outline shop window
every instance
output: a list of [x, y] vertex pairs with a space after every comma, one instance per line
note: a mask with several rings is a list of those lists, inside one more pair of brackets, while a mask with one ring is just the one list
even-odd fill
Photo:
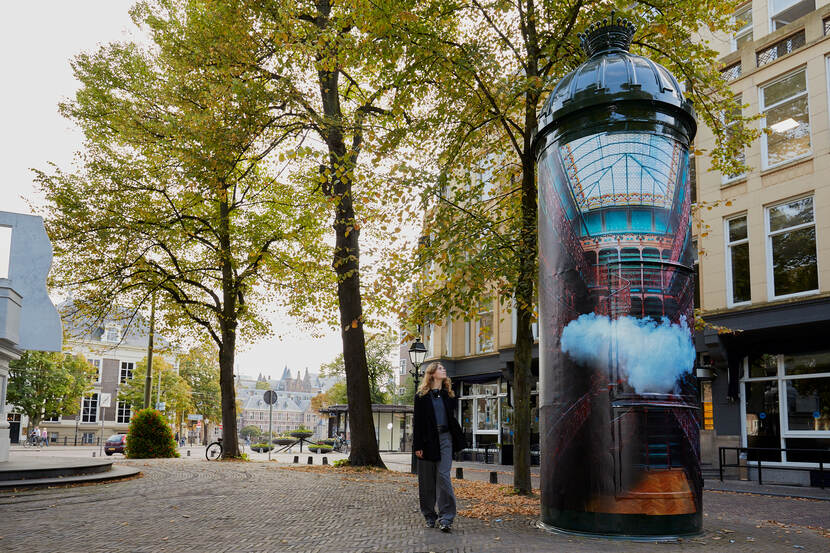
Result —
[[751, 356], [749, 359], [749, 377], [752, 378], [776, 377], [778, 373], [778, 364], [777, 355], [763, 354], [756, 356]]
[[751, 299], [750, 288], [749, 246], [747, 224], [747, 215], [743, 215], [725, 220], [726, 248], [726, 271], [727, 293], [727, 305], [732, 306], [748, 303]]
[[768, 277], [769, 295], [771, 299], [815, 292], [818, 288], [818, 275], [816, 245], [816, 232], [812, 196], [771, 207], [766, 209]]
[[733, 21], [738, 27], [732, 42], [732, 51], [739, 50], [745, 44], [751, 42], [753, 39], [752, 3], [750, 1], [748, 4], [736, 10], [733, 16]]
[[[750, 382], [745, 383], [745, 402], [747, 447], [754, 448], [781, 448], [781, 443], [779, 409], [778, 382], [774, 380], [770, 381]], [[769, 452], [750, 452], [749, 459], [753, 460], [780, 461], [781, 457], [779, 452], [771, 451]]]
[[786, 381], [787, 409], [787, 430], [792, 431], [830, 431], [830, 377], [826, 378], [810, 378], [794, 379]]
[[713, 402], [712, 395], [712, 385], [711, 381], [701, 381], [701, 402], [703, 410], [703, 421], [702, 430], [714, 430]]
[[806, 81], [806, 70], [801, 69], [775, 82], [760, 88], [760, 110], [764, 115], [761, 126], [766, 130], [761, 136], [762, 164], [765, 169], [811, 154], [811, 145], [808, 100]]
[[784, 374], [788, 376], [809, 375], [824, 373], [830, 374], [830, 352], [815, 353], [795, 355], [785, 355], [783, 358]]
[[815, 0], [770, 0], [769, 6], [770, 14], [770, 32], [775, 31], [809, 13], [816, 9], [816, 5]]

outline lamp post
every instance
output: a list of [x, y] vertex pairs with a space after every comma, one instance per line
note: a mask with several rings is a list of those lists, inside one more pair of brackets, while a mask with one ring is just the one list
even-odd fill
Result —
[[[413, 368], [408, 373], [413, 376], [415, 393], [417, 393], [419, 382], [420, 372], [419, 374], [420, 366], [422, 365], [427, 353], [427, 349], [418, 336], [409, 349], [409, 358]], [[411, 473], [417, 473], [417, 457], [415, 456], [414, 443], [413, 441], [413, 447], [411, 463]], [[414, 429], [414, 413], [413, 415], [413, 431]], [[414, 404], [414, 397], [413, 399], [413, 406]]]

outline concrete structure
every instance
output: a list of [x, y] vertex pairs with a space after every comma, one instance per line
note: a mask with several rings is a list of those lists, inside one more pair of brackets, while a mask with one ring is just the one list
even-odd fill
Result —
[[[742, 175], [725, 175], [711, 170], [708, 158], [697, 156], [697, 199], [713, 209], [700, 209], [699, 304], [707, 322], [743, 331], [733, 335], [718, 335], [714, 329], [698, 334], [696, 344], [702, 365], [713, 367], [715, 380], [703, 384], [705, 428], [702, 434], [702, 461], [717, 463], [717, 446], [830, 449], [830, 277], [830, 113], [830, 0], [754, 0], [739, 7], [735, 18], [744, 24], [736, 36], [707, 37], [723, 54], [724, 77], [743, 102], [745, 115], [765, 114], [756, 124], [770, 132], [744, 150], [749, 170]], [[749, 454], [750, 461], [760, 458], [772, 466], [780, 465], [816, 468], [817, 454], [773, 452]], [[701, 126], [696, 143], [697, 149], [710, 150], [715, 142], [712, 131]], [[782, 480], [810, 483], [810, 471], [780, 471]], [[764, 482], [774, 476], [764, 471]]]
[[0, 212], [0, 462], [8, 461], [9, 435], [10, 426], [5, 412], [9, 361], [17, 359], [22, 355], [22, 350], [60, 351], [62, 339], [60, 318], [47, 293], [46, 280], [52, 262], [52, 248], [41, 217], [5, 212]]

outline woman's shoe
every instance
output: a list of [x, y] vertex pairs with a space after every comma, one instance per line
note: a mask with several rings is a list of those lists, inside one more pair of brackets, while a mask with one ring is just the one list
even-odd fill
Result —
[[439, 525], [439, 527], [440, 531], [446, 533], [450, 533], [452, 530], [450, 525], [443, 522], [442, 521]]
[[426, 523], [426, 527], [429, 528], [435, 528], [436, 524], [436, 521], [432, 520], [427, 520]]

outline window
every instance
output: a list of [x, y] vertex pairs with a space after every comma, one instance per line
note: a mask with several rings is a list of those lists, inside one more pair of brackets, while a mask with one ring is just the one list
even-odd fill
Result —
[[808, 102], [805, 70], [801, 69], [783, 78], [760, 89], [760, 110], [764, 115], [761, 125], [769, 131], [761, 135], [762, 159], [763, 167], [768, 168], [809, 154], [811, 150]]
[[444, 357], [451, 357], [453, 353], [452, 338], [452, 319], [449, 317], [447, 317], [444, 323], [444, 331], [443, 354]]
[[119, 326], [111, 325], [107, 325], [102, 336], [102, 340], [108, 342], [113, 343], [117, 343], [121, 341], [121, 329]]
[[747, 215], [743, 215], [725, 220], [726, 249], [727, 306], [732, 306], [747, 303], [751, 300], [750, 283], [749, 247], [747, 224]]
[[425, 332], [424, 340], [427, 350], [426, 358], [431, 358], [435, 356], [434, 341], [434, 335], [435, 337], [434, 328], [434, 324], [431, 323], [426, 325]]
[[769, 4], [770, 14], [770, 31], [775, 31], [809, 13], [816, 9], [815, 0], [770, 0]]
[[[738, 94], [735, 98], [738, 107], [733, 112], [726, 112], [723, 114], [724, 128], [726, 140], [731, 140], [736, 132], [736, 127], [741, 114], [742, 95]], [[726, 174], [722, 176], [722, 183], [728, 183], [743, 176], [743, 172], [732, 174]], [[742, 150], [736, 157], [737, 162], [744, 163], [745, 159], [745, 152]]]
[[[742, 389], [746, 414], [745, 429], [747, 447], [825, 449], [830, 441], [830, 350], [782, 355], [763, 355], [750, 357], [746, 362], [744, 385]], [[755, 453], [757, 459], [771, 461], [800, 462], [818, 462], [810, 453], [793, 451], [780, 454], [776, 452]]]
[[92, 423], [97, 422], [98, 408], [98, 393], [93, 393], [83, 398], [82, 403], [81, 422], [88, 423]]
[[[514, 298], [512, 301], [511, 317], [512, 339], [513, 344], [515, 345], [517, 340], [518, 317], [517, 312], [517, 306]], [[532, 337], [534, 341], [538, 341], [539, 337], [539, 326], [538, 321], [531, 324]], [[595, 263], [591, 262], [591, 265], [595, 265]]]
[[823, 21], [823, 33], [825, 36], [830, 35], [830, 18], [825, 18]]
[[694, 308], [701, 308], [701, 300], [700, 293], [701, 289], [700, 274], [699, 249], [697, 240], [693, 240], [692, 248], [693, 256], [694, 286], [693, 304]]
[[131, 403], [123, 401], [117, 401], [117, 415], [116, 422], [122, 424], [130, 422], [131, 414]]
[[400, 370], [399, 374], [404, 376], [407, 372], [407, 359], [400, 359]]
[[783, 204], [767, 208], [766, 212], [768, 292], [770, 299], [814, 292], [818, 290], [818, 278], [816, 244], [816, 234], [813, 204], [813, 197], [809, 196]]
[[768, 64], [806, 45], [806, 37], [804, 29], [788, 37], [783, 39], [756, 53], [756, 63], [758, 67]]
[[122, 361], [120, 364], [120, 369], [119, 382], [124, 383], [131, 379], [133, 374], [134, 368], [134, 362], [128, 362]]
[[742, 66], [740, 62], [738, 62], [722, 70], [721, 73], [723, 77], [727, 82], [732, 81], [740, 77], [742, 73]]
[[492, 300], [487, 300], [481, 307], [478, 313], [475, 326], [476, 336], [475, 334], [476, 353], [484, 353], [494, 351], [494, 321], [493, 304]]
[[101, 371], [102, 359], [90, 359], [89, 362], [95, 369], [96, 373], [95, 372], [94, 382], [99, 382], [101, 379]]
[[740, 8], [734, 13], [733, 20], [738, 25], [738, 29], [732, 41], [732, 51], [739, 50], [745, 44], [753, 40], [752, 2]]
[[0, 278], [9, 278], [10, 261], [11, 251], [11, 247], [12, 227], [0, 226]]

